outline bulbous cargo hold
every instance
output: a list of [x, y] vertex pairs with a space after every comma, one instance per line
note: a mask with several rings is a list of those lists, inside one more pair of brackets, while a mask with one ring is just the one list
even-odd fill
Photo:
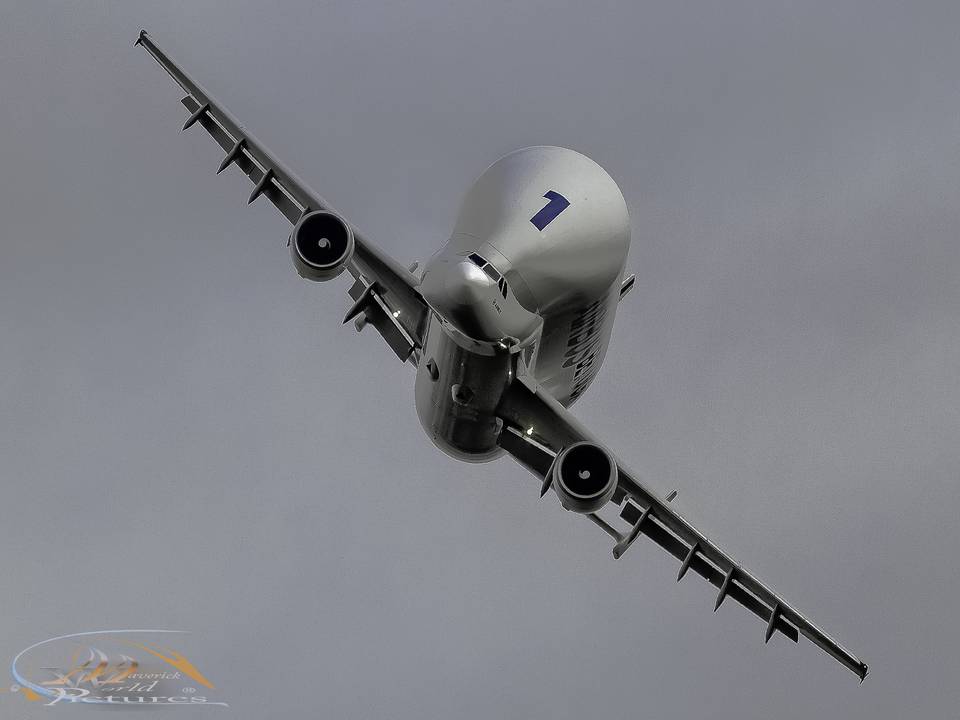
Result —
[[540, 317], [543, 322], [535, 359], [526, 367], [552, 396], [566, 407], [579, 398], [593, 381], [602, 364], [613, 327], [631, 235], [628, 210], [621, 191], [611, 176], [596, 162], [573, 150], [546, 145], [519, 149], [500, 158], [478, 177], [463, 199], [449, 243], [427, 264], [423, 285], [433, 287], [430, 276], [475, 255], [502, 275], [509, 293], [523, 309]]
[[617, 464], [609, 452], [601, 446], [590, 442], [580, 442], [569, 446], [560, 452], [552, 468], [552, 485], [565, 509], [581, 513], [590, 513], [598, 511], [610, 500], [617, 488], [618, 475]]
[[[603, 362], [620, 296], [623, 270], [630, 243], [630, 224], [626, 204], [616, 182], [596, 162], [570, 149], [538, 145], [509, 153], [488, 167], [465, 193], [450, 240], [426, 263], [418, 289], [431, 309], [416, 384], [416, 407], [421, 424], [433, 442], [451, 457], [476, 462], [491, 461], [502, 452], [496, 441], [502, 427], [496, 411], [503, 393], [519, 374], [531, 375], [561, 405], [570, 405], [587, 389]], [[465, 401], [464, 387], [472, 392]]]
[[344, 271], [354, 252], [355, 242], [353, 231], [343, 219], [332, 213], [321, 211], [315, 211], [307, 214], [298, 221], [291, 234], [291, 254], [295, 268], [301, 277], [315, 281], [325, 281], [335, 278]]

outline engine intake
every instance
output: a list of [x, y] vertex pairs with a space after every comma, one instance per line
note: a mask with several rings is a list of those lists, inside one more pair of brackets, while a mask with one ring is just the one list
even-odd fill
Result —
[[617, 488], [618, 478], [617, 465], [611, 454], [602, 446], [589, 442], [579, 442], [567, 447], [558, 455], [551, 471], [553, 475], [552, 485], [565, 509], [581, 513], [592, 513], [603, 507], [610, 499]]
[[346, 267], [354, 252], [355, 242], [353, 231], [343, 219], [332, 213], [321, 211], [315, 211], [307, 214], [298, 221], [291, 234], [291, 253], [294, 265], [299, 275], [304, 278], [315, 281], [326, 281], [338, 276]]

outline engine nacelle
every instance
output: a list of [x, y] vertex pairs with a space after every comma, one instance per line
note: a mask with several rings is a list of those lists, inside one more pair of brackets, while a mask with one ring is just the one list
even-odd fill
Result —
[[291, 253], [294, 265], [299, 275], [304, 278], [315, 281], [326, 281], [338, 276], [346, 267], [354, 252], [355, 242], [353, 231], [346, 222], [335, 214], [323, 211], [315, 211], [307, 214], [298, 221], [291, 234]]
[[564, 448], [557, 457], [552, 468], [552, 485], [563, 507], [569, 510], [581, 513], [590, 513], [595, 512], [604, 506], [614, 494], [618, 483], [618, 474], [617, 465], [611, 454], [602, 446], [589, 442], [579, 442]]

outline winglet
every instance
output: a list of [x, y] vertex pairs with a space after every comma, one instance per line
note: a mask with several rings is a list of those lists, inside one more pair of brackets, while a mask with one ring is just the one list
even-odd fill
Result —
[[143, 29], [141, 29], [138, 36], [133, 45], [135, 46], [142, 45], [142, 41], [144, 37], [148, 37], [147, 32]]

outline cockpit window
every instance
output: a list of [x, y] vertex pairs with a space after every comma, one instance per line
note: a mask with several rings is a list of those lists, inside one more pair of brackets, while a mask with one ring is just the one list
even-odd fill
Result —
[[499, 283], [501, 276], [499, 272], [489, 263], [483, 267], [483, 270], [487, 275], [492, 280]]
[[506, 280], [496, 268], [482, 257], [475, 253], [471, 253], [467, 257], [472, 263], [481, 268], [490, 279], [497, 283], [498, 288], [503, 298], [507, 298], [507, 285]]

